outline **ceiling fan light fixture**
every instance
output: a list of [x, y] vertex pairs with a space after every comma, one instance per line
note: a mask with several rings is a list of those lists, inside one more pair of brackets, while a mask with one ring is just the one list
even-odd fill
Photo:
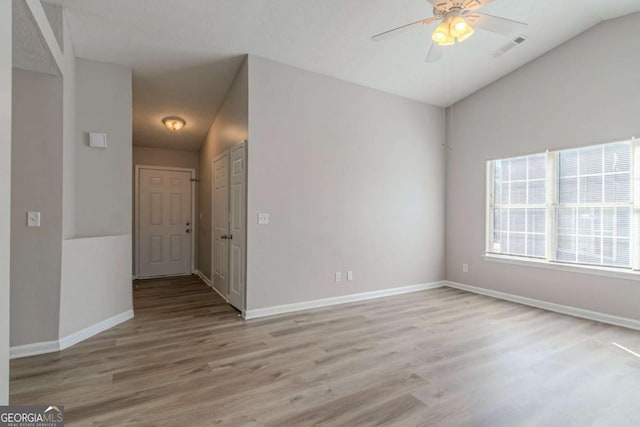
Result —
[[432, 40], [439, 45], [446, 46], [455, 44], [455, 40], [450, 30], [450, 24], [447, 19], [436, 28], [432, 34]]
[[461, 15], [458, 14], [451, 19], [450, 29], [451, 35], [455, 38], [457, 42], [462, 42], [466, 40], [473, 35], [475, 31], [468, 21]]
[[178, 131], [183, 128], [186, 124], [185, 120], [179, 117], [165, 117], [162, 121], [166, 128], [172, 131]]
[[441, 23], [435, 30], [432, 35], [432, 38], [434, 42], [441, 46], [453, 45], [464, 41], [473, 35], [475, 31], [460, 9], [456, 7], [451, 9], [445, 14]]
[[475, 33], [475, 31], [471, 25], [468, 25], [466, 31], [460, 35], [456, 36], [456, 38], [458, 42], [462, 42], [466, 40], [470, 37]]
[[460, 16], [456, 16], [456, 17], [452, 19], [450, 26], [451, 35], [457, 38], [459, 38], [468, 32], [470, 25], [464, 18]]

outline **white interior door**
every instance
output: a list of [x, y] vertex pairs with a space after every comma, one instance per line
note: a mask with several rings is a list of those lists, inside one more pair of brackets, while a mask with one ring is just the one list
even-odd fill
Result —
[[229, 286], [227, 296], [230, 304], [242, 311], [245, 307], [245, 292], [246, 286], [245, 273], [246, 219], [246, 145], [242, 143], [231, 149], [230, 160], [230, 190], [229, 201], [230, 205], [229, 264]]
[[213, 225], [212, 238], [212, 256], [213, 286], [223, 295], [227, 295], [227, 276], [229, 255], [228, 257], [229, 247], [228, 243], [229, 227], [229, 154], [227, 153], [213, 161], [213, 175], [212, 220]]
[[191, 172], [187, 171], [148, 169], [140, 168], [139, 172], [138, 257], [138, 277], [149, 277], [183, 275], [191, 274], [192, 224], [192, 203]]

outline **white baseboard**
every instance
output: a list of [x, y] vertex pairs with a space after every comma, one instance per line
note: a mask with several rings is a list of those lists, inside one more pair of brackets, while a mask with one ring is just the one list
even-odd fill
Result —
[[78, 332], [63, 337], [56, 341], [50, 341], [10, 347], [10, 358], [14, 359], [61, 351], [117, 325], [134, 317], [134, 310], [129, 310], [95, 324]]
[[219, 290], [214, 287], [212, 281], [207, 277], [201, 271], [197, 270], [196, 269], [195, 274], [199, 276], [201, 280], [202, 280], [210, 287], [222, 298], [227, 302], [229, 302], [228, 301], [227, 297], [222, 294]]
[[250, 310], [246, 310], [244, 316], [247, 320], [310, 309], [342, 304], [408, 293], [437, 288], [444, 286], [444, 282], [439, 282], [428, 283], [387, 289], [375, 291], [348, 295], [289, 304]]
[[53, 341], [41, 342], [30, 344], [15, 346], [10, 347], [10, 359], [13, 359], [26, 357], [55, 352], [59, 351], [59, 341], [55, 340]]
[[637, 330], [640, 330], [640, 321], [633, 319], [603, 313], [544, 301], [488, 289], [446, 280], [443, 285], [453, 288], [496, 298], [539, 308], [550, 311], [600, 322]]
[[115, 326], [128, 320], [134, 317], [134, 313], [133, 310], [129, 310], [99, 322], [79, 331], [59, 339], [61, 351], [73, 345], [89, 338]]
[[195, 274], [202, 280], [210, 287], [213, 287], [212, 284], [211, 280], [207, 277], [201, 271], [197, 270], [195, 270]]

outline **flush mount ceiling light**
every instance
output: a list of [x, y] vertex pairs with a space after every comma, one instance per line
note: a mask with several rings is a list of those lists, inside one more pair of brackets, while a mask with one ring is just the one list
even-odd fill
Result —
[[433, 17], [414, 22], [373, 36], [372, 40], [376, 41], [385, 39], [390, 36], [398, 34], [405, 30], [425, 25], [438, 24], [431, 36], [433, 41], [426, 62], [433, 62], [440, 59], [443, 51], [442, 46], [450, 46], [465, 41], [474, 34], [477, 28], [505, 36], [520, 34], [527, 30], [527, 24], [520, 22], [479, 12], [477, 11], [494, 0], [428, 0], [433, 6]]
[[172, 131], [177, 131], [183, 128], [186, 124], [185, 120], [179, 117], [167, 117], [162, 120], [162, 121], [166, 128]]

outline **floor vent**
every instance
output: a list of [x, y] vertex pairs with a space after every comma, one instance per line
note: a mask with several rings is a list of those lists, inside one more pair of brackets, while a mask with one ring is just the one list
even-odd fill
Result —
[[494, 58], [497, 58], [503, 56], [517, 46], [523, 43], [527, 40], [527, 37], [523, 35], [520, 35], [509, 42], [497, 50], [494, 54]]

